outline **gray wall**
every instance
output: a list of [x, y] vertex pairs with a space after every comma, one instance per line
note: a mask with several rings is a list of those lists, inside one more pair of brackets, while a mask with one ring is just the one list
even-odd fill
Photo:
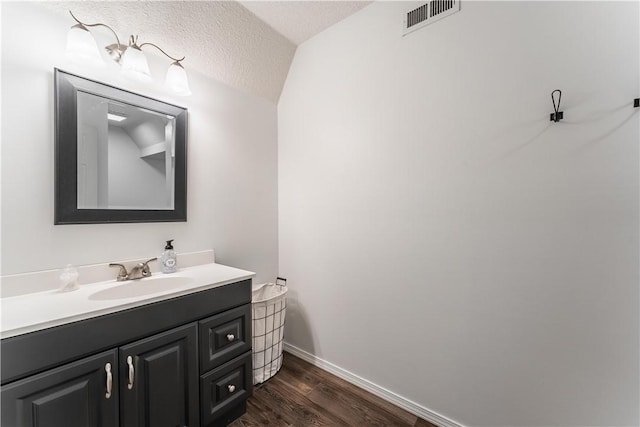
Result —
[[[73, 22], [68, 16], [58, 15], [38, 4], [2, 2], [1, 6], [2, 34], [2, 153], [2, 216], [1, 220], [2, 274], [60, 268], [68, 264], [80, 265], [123, 259], [151, 257], [162, 253], [165, 240], [173, 238], [176, 250], [180, 253], [215, 248], [218, 262], [258, 272], [256, 283], [273, 281], [277, 273], [277, 107], [265, 99], [239, 92], [189, 70], [192, 97], [172, 97], [159, 86], [145, 86], [122, 78], [115, 63], [109, 64], [103, 69], [92, 69], [67, 62], [64, 54], [66, 34]], [[53, 122], [53, 71], [55, 67], [188, 108], [188, 221], [184, 223], [77, 225], [53, 226], [54, 131]], [[154, 76], [161, 82], [169, 62], [151, 54], [149, 58]], [[247, 118], [251, 118], [251, 126], [247, 126]]]
[[[407, 36], [401, 37], [402, 2], [377, 2], [298, 47], [278, 108], [280, 271], [290, 286], [286, 342], [421, 406], [469, 426], [638, 426], [639, 294], [638, 290], [639, 110], [631, 106], [640, 93], [638, 2], [462, 2], [462, 11]], [[550, 124], [550, 92], [561, 88], [565, 121]]]

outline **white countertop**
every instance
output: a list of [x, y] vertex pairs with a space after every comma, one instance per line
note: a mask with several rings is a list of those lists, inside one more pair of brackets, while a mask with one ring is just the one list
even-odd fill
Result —
[[[218, 264], [211, 263], [179, 269], [176, 273], [169, 274], [155, 273], [150, 278], [121, 282], [113, 280], [82, 285], [76, 290], [68, 292], [53, 290], [9, 297], [1, 299], [1, 338], [6, 338], [107, 314], [159, 301], [229, 284], [254, 277], [255, 273]], [[126, 286], [136, 287], [136, 285], [146, 287], [142, 295], [137, 295], [135, 290], [126, 297], [118, 297], [115, 288]], [[148, 291], [154, 282], [158, 284], [157, 290]], [[163, 282], [171, 281], [171, 287], [162, 286]]]

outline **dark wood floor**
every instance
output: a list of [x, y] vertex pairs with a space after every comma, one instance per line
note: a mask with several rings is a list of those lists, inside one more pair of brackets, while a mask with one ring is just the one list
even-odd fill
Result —
[[288, 353], [284, 353], [283, 367], [276, 375], [263, 384], [254, 387], [254, 395], [248, 400], [247, 411], [243, 416], [230, 425], [231, 427], [276, 426], [397, 426], [436, 427], [436, 426], [409, 413], [380, 398], [365, 391]]

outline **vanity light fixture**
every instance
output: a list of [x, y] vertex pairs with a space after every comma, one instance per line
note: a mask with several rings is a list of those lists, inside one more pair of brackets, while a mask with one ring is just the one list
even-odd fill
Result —
[[173, 61], [168, 69], [165, 82], [165, 86], [175, 94], [185, 96], [191, 95], [187, 75], [181, 63], [185, 58], [175, 58], [169, 55], [157, 45], [147, 42], [138, 44], [138, 36], [130, 35], [128, 45], [123, 45], [114, 30], [108, 25], [101, 23], [88, 24], [80, 21], [69, 11], [70, 15], [78, 23], [71, 27], [67, 36], [67, 44], [66, 51], [68, 57], [84, 62], [88, 62], [95, 65], [104, 64], [96, 42], [88, 28], [101, 26], [109, 29], [115, 38], [116, 42], [105, 47], [110, 57], [121, 65], [122, 72], [129, 77], [144, 82], [151, 82], [152, 79], [147, 60], [141, 48], [145, 46], [153, 46]]

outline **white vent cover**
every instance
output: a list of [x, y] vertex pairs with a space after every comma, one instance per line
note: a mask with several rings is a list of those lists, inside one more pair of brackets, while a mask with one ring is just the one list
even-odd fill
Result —
[[430, 24], [459, 11], [460, 11], [460, 0], [429, 0], [411, 8], [405, 12], [403, 19], [403, 35], [404, 35]]

